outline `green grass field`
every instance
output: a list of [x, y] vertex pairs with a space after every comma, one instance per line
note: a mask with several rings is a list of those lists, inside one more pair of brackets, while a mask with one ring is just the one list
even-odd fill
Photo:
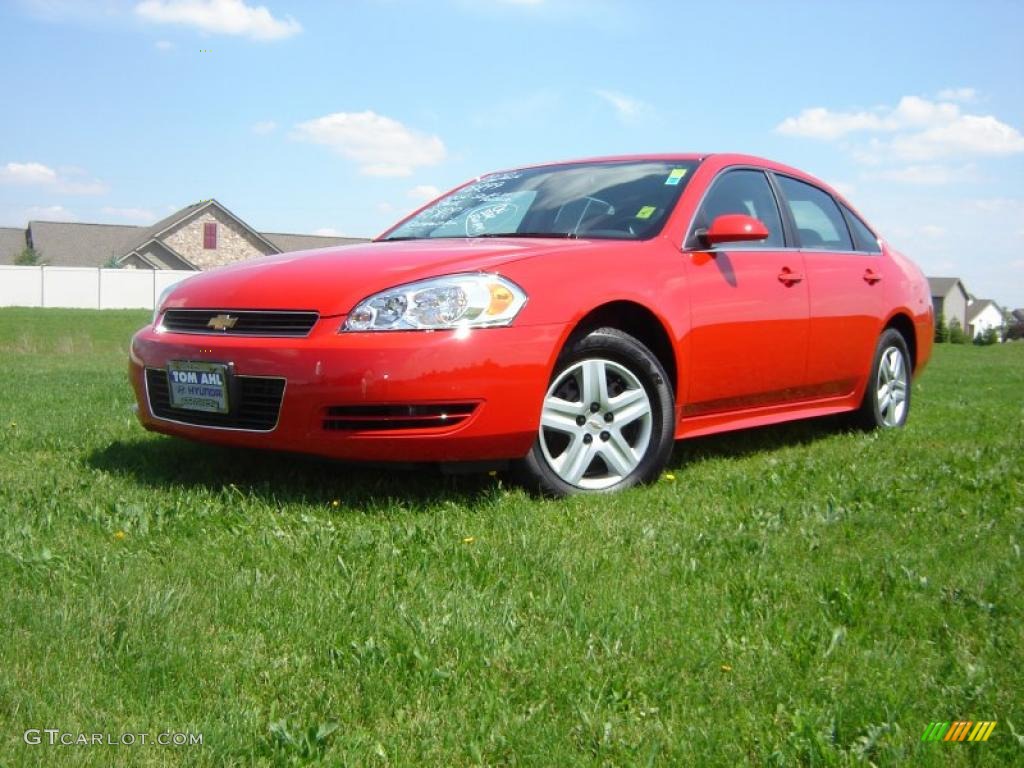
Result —
[[[1024, 343], [984, 348], [943, 345], [918, 383], [908, 428], [884, 435], [847, 431], [838, 420], [806, 422], [682, 443], [659, 484], [609, 497], [537, 500], [493, 477], [366, 469], [309, 459], [201, 446], [147, 433], [135, 423], [126, 372], [127, 339], [147, 313], [3, 309], [0, 323], [0, 765], [479, 765], [1007, 765], [1024, 763], [1024, 521]], [[29, 728], [104, 734], [201, 732], [203, 746], [26, 746], [22, 735]], [[988, 743], [922, 743], [929, 722], [959, 719], [999, 721]]]

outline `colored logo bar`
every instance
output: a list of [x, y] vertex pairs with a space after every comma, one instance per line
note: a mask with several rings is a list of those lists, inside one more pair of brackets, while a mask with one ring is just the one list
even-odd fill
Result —
[[973, 742], [987, 741], [991, 735], [997, 723], [996, 721], [947, 721], [943, 722], [932, 722], [926, 728], [921, 738], [922, 741]]

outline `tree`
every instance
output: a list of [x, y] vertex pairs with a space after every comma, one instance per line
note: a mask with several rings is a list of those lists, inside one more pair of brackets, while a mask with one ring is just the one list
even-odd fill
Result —
[[945, 321], [944, 314], [940, 313], [936, 319], [934, 341], [937, 343], [945, 343], [949, 341], [949, 327]]
[[987, 328], [973, 340], [975, 344], [985, 346], [999, 343], [1000, 339], [999, 329], [993, 326]]
[[14, 258], [14, 264], [20, 266], [39, 266], [44, 264], [40, 253], [32, 247], [27, 246]]
[[949, 342], [955, 344], [966, 344], [969, 340], [958, 320], [954, 317], [949, 323], [948, 328]]

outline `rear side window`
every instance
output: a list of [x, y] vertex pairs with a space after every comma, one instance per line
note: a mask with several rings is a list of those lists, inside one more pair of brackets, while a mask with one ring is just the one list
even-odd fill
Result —
[[847, 221], [849, 224], [856, 250], [874, 253], [880, 253], [881, 251], [876, 235], [868, 228], [860, 218], [844, 205], [840, 204]]
[[786, 200], [796, 226], [801, 247], [814, 249], [854, 251], [852, 241], [842, 214], [838, 206], [832, 197], [819, 188], [786, 176], [777, 176], [778, 181]]
[[784, 246], [783, 228], [775, 197], [763, 171], [747, 169], [737, 169], [725, 173], [716, 179], [704, 200], [694, 222], [694, 229], [687, 242], [688, 248], [700, 248], [700, 243], [695, 230], [708, 228], [717, 216], [729, 214], [744, 214], [760, 220], [769, 231], [769, 237], [764, 240], [743, 241], [742, 246], [747, 247], [780, 248]]

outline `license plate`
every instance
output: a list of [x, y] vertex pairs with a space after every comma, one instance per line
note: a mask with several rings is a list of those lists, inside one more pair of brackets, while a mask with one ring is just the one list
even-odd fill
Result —
[[170, 361], [167, 365], [167, 375], [171, 407], [181, 409], [217, 413], [229, 413], [228, 387], [228, 365], [195, 361]]

